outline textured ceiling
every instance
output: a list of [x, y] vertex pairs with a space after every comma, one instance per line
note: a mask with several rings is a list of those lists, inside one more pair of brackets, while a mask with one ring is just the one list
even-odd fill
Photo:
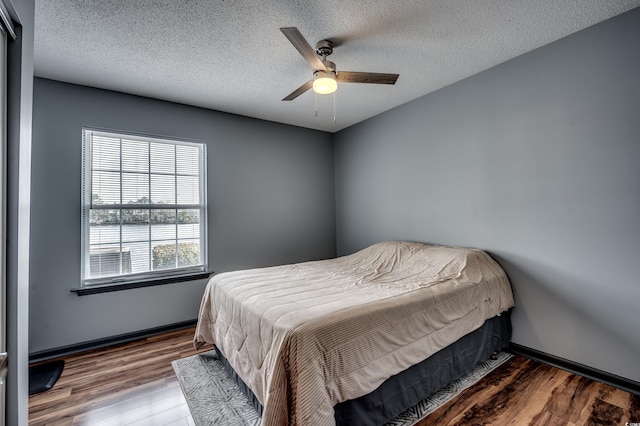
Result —
[[[262, 119], [333, 132], [337, 131], [534, 49], [640, 5], [640, 0], [453, 0], [449, 1], [421, 0], [331, 0], [325, 1], [257, 0], [36, 0], [35, 57], [35, 74], [41, 77], [188, 104]], [[278, 29], [286, 26], [296, 26], [313, 47], [318, 40], [329, 38], [339, 42], [330, 58], [339, 70], [396, 73], [401, 74], [395, 86], [362, 84], [341, 84], [335, 96], [336, 123], [333, 119], [334, 108], [333, 95], [315, 96], [311, 90], [289, 103], [280, 100], [312, 77], [312, 70]]]

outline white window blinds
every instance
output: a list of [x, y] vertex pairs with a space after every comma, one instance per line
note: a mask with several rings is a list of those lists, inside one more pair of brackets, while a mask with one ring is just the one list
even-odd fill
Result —
[[204, 143], [120, 134], [84, 128], [83, 141], [82, 272], [82, 284], [86, 285], [135, 280], [206, 270], [206, 147]]

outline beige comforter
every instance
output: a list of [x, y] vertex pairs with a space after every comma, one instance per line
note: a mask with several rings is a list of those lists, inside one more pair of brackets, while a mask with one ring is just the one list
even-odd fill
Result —
[[210, 281], [203, 297], [194, 341], [198, 347], [210, 342], [217, 346], [264, 407], [262, 425], [334, 425], [333, 405], [370, 393], [389, 377], [421, 361], [482, 325], [484, 321], [512, 307], [514, 303], [508, 279], [497, 263], [481, 250], [434, 246], [403, 242], [384, 242], [350, 255], [328, 260], [224, 273], [214, 276]]

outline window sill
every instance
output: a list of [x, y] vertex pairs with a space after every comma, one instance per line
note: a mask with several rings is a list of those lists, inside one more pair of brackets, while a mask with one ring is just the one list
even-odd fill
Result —
[[79, 296], [83, 296], [102, 293], [117, 291], [127, 290], [145, 287], [169, 284], [180, 282], [191, 281], [209, 278], [214, 272], [210, 271], [211, 272], [201, 272], [190, 274], [180, 275], [161, 278], [157, 278], [132, 282], [113, 284], [109, 284], [95, 285], [71, 289], [70, 291], [75, 293]]

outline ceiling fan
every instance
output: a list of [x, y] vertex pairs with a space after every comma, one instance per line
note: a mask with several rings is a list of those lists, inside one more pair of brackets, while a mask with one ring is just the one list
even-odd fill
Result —
[[317, 43], [315, 51], [302, 35], [296, 27], [285, 27], [280, 29], [283, 33], [304, 58], [313, 70], [313, 79], [308, 81], [284, 98], [283, 101], [290, 101], [312, 88], [317, 94], [327, 94], [335, 92], [337, 88], [337, 82], [354, 83], [395, 84], [399, 74], [393, 74], [364, 72], [337, 71], [334, 63], [326, 59], [333, 52], [334, 44], [331, 40], [322, 40]]

